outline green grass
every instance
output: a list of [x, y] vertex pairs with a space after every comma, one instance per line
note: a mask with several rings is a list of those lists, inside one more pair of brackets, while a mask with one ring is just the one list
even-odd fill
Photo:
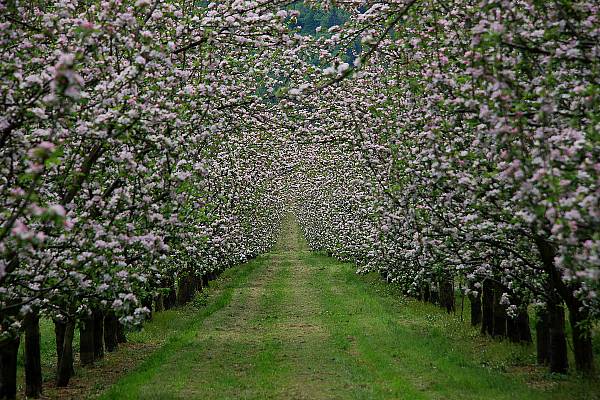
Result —
[[[354, 266], [322, 255], [309, 252], [296, 227], [290, 224], [275, 251], [246, 264], [226, 271], [189, 305], [160, 313], [140, 331], [127, 334], [130, 342], [92, 367], [78, 368], [71, 388], [60, 391], [48, 386], [45, 393], [49, 398], [156, 399], [417, 399], [545, 399], [600, 399], [599, 380], [584, 379], [574, 374], [555, 376], [548, 374], [545, 368], [535, 366], [535, 347], [488, 339], [456, 315], [448, 315], [438, 307], [405, 298], [395, 285], [385, 283], [376, 274], [356, 275]], [[53, 379], [55, 365], [53, 324], [44, 319], [41, 324], [44, 378]], [[468, 321], [469, 303], [465, 301], [464, 314]]]
[[157, 318], [138, 338], [142, 342], [163, 332], [169, 332], [163, 346], [106, 392], [101, 399], [303, 399], [552, 399], [599, 399], [600, 383], [573, 375], [553, 376], [534, 366], [534, 347], [497, 341], [481, 336], [476, 329], [434, 306], [407, 299], [400, 295], [397, 288], [381, 281], [377, 275], [357, 276], [352, 265], [340, 263], [323, 255], [308, 252], [295, 227], [291, 226], [276, 251], [251, 263], [249, 267], [230, 270], [219, 284], [222, 288], [203, 299], [206, 306], [188, 314], [166, 319], [164, 324]]
[[[371, 385], [364, 398], [484, 399], [591, 399], [600, 398], [600, 384], [596, 381], [584, 379], [576, 375], [554, 376], [546, 373], [544, 368], [535, 367], [535, 347], [494, 340], [481, 336], [477, 330], [453, 315], [448, 315], [438, 307], [402, 297], [397, 288], [382, 281], [377, 275], [356, 276], [352, 265], [341, 265], [325, 256], [311, 255], [304, 260], [320, 270], [315, 280], [323, 292], [322, 301], [329, 311], [325, 315], [341, 350], [347, 346], [344, 339], [350, 335], [355, 336], [355, 362], [352, 366], [351, 373], [367, 382], [372, 382], [374, 369], [378, 371], [379, 385]], [[344, 295], [331, 293], [332, 287], [344, 290]]]
[[[53, 386], [52, 382], [55, 377], [56, 362], [54, 326], [50, 319], [40, 319], [42, 368], [45, 385], [43, 397], [78, 399], [96, 397], [114, 384], [117, 380], [142, 364], [142, 368], [160, 365], [160, 356], [177, 347], [186, 336], [196, 331], [197, 325], [205, 318], [230, 303], [232, 294], [236, 287], [246, 284], [249, 274], [266, 260], [260, 257], [250, 262], [225, 271], [217, 280], [210, 283], [210, 287], [197, 295], [194, 301], [185, 306], [154, 314], [152, 321], [145, 324], [142, 330], [127, 332], [128, 343], [120, 345], [119, 350], [113, 353], [106, 353], [103, 360], [90, 367], [81, 367], [75, 361], [75, 374], [68, 389], [58, 389]], [[19, 393], [24, 393], [24, 348], [22, 340], [18, 362], [18, 373]], [[74, 340], [74, 351], [77, 355], [79, 348], [79, 337], [77, 329]]]

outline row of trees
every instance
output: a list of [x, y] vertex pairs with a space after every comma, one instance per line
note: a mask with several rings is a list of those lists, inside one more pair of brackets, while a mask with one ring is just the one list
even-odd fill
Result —
[[[482, 332], [519, 341], [530, 341], [528, 309], [536, 307], [538, 358], [555, 372], [566, 372], [568, 364], [564, 306], [567, 310], [576, 369], [585, 373], [593, 372], [592, 328], [600, 315], [600, 163], [600, 10], [594, 1], [427, 1], [372, 2], [368, 4], [345, 2], [353, 17], [342, 28], [330, 30], [327, 36], [315, 40], [323, 63], [321, 71], [308, 71], [296, 84], [297, 108], [288, 112], [297, 119], [313, 118], [312, 126], [300, 126], [297, 134], [321, 145], [305, 147], [299, 159], [308, 166], [305, 184], [300, 184], [296, 210], [311, 247], [357, 262], [361, 271], [376, 270], [389, 281], [401, 284], [410, 295], [438, 302], [451, 311], [454, 306], [454, 288], [458, 286], [471, 300], [473, 324], [482, 324]], [[347, 63], [340, 49], [360, 39], [363, 46], [353, 65]]]
[[125, 328], [143, 322], [152, 312], [188, 301], [200, 287], [221, 270], [262, 253], [273, 244], [284, 205], [271, 173], [276, 154], [246, 145], [262, 135], [272, 116], [273, 103], [257, 95], [261, 92], [273, 93], [279, 79], [269, 73], [295, 56], [292, 50], [281, 55], [281, 47], [293, 48], [302, 39], [287, 30], [290, 13], [281, 10], [277, 1], [227, 1], [200, 6], [188, 1], [106, 1], [41, 1], [0, 3], [0, 313], [0, 399], [16, 397], [16, 359], [21, 336], [25, 336], [27, 397], [39, 397], [41, 390], [39, 318], [51, 318], [55, 321], [58, 359], [57, 385], [67, 385], [73, 372], [73, 330], [80, 328], [82, 365], [92, 362], [116, 347]]
[[311, 246], [357, 262], [362, 270], [375, 270], [413, 295], [438, 302], [451, 310], [457, 281], [472, 301], [473, 319], [485, 332], [527, 341], [526, 325], [528, 305], [535, 304], [540, 362], [549, 362], [552, 372], [567, 370], [564, 305], [568, 311], [577, 370], [592, 372], [591, 327], [600, 315], [598, 295], [600, 259], [599, 10], [593, 1], [444, 1], [344, 2], [344, 26], [326, 25], [318, 36], [299, 35], [297, 12], [284, 2], [239, 0], [199, 5], [183, 1], [58, 1], [3, 2], [0, 6], [0, 322], [0, 398], [15, 397], [16, 356], [21, 336], [25, 333], [27, 395], [40, 395], [39, 317], [52, 318], [56, 324], [59, 385], [67, 385], [73, 370], [72, 340], [76, 326], [81, 330], [81, 363], [92, 362], [122, 339], [122, 328], [142, 322], [153, 310], [185, 302], [218, 271], [269, 249], [286, 203], [293, 203]]

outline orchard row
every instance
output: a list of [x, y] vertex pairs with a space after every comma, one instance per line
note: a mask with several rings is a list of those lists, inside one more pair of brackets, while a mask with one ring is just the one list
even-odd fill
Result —
[[438, 302], [452, 311], [456, 286], [472, 299], [473, 320], [484, 332], [518, 341], [531, 341], [526, 313], [535, 306], [539, 359], [557, 373], [567, 370], [565, 315], [569, 316], [576, 369], [592, 372], [591, 330], [600, 315], [598, 292], [600, 284], [600, 11], [595, 1], [424, 1], [341, 2], [349, 21], [311, 36], [300, 36], [284, 1], [226, 1], [201, 5], [183, 1], [60, 0], [0, 4], [0, 58], [2, 114], [0, 118], [0, 360], [0, 397], [15, 397], [16, 351], [25, 332], [27, 393], [34, 398], [40, 391], [38, 318], [53, 318], [57, 328], [58, 383], [66, 386], [73, 370], [72, 338], [77, 327], [83, 340], [80, 362], [93, 362], [106, 349], [113, 350], [123, 328], [141, 323], [152, 311], [184, 302], [220, 270], [266, 251], [274, 241], [284, 210], [293, 208], [312, 247], [357, 263], [361, 271], [375, 270], [413, 295]]
[[284, 206], [280, 188], [273, 183], [277, 153], [247, 145], [256, 142], [274, 120], [273, 103], [268, 97], [280, 79], [274, 72], [292, 58], [299, 38], [287, 29], [289, 16], [276, 2], [236, 1], [197, 6], [188, 1], [50, 1], [2, 2], [0, 6], [0, 321], [0, 398], [14, 398], [16, 390], [17, 350], [24, 335], [26, 355], [26, 395], [39, 397], [41, 389], [39, 318], [51, 318], [55, 322], [58, 360], [56, 384], [66, 386], [73, 372], [73, 340], [75, 328], [80, 330], [82, 364], [89, 364], [116, 348], [124, 330], [140, 324], [153, 310], [187, 302], [201, 286], [226, 267], [242, 262], [268, 250], [275, 240]]
[[[299, 121], [313, 121], [302, 126], [298, 136], [315, 136], [310, 144], [302, 147], [296, 211], [311, 247], [357, 263], [360, 271], [377, 271], [387, 280], [401, 285], [408, 294], [453, 309], [455, 288], [471, 298], [472, 322], [490, 335], [531, 342], [528, 313], [535, 309], [539, 363], [548, 363], [552, 372], [568, 371], [568, 346], [573, 349], [576, 370], [591, 374], [593, 368], [592, 329], [600, 314], [600, 8], [595, 1], [439, 1], [432, 0], [361, 3], [343, 2], [349, 8], [362, 7], [347, 24], [329, 29], [329, 35], [317, 41], [333, 57], [322, 69], [331, 83], [316, 90], [296, 83], [299, 106], [289, 112]], [[344, 50], [359, 42], [361, 50], [348, 59]], [[305, 85], [320, 78], [316, 73], [305, 75]], [[571, 338], [565, 336], [566, 315], [571, 327]]]

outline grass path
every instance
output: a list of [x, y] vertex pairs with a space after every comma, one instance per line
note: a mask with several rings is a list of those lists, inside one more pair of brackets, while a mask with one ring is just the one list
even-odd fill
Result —
[[103, 395], [104, 399], [455, 399], [598, 399], [598, 384], [571, 377], [561, 379], [549, 378], [539, 370], [530, 367], [532, 349], [488, 340], [480, 337], [467, 325], [433, 307], [404, 299], [376, 278], [356, 276], [352, 266], [309, 252], [295, 225], [289, 224], [273, 252], [245, 266], [227, 272], [205, 308], [133, 372], [123, 378]]

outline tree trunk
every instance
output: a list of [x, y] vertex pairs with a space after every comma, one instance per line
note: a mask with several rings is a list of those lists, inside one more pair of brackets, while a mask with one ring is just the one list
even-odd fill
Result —
[[544, 365], [549, 364], [550, 360], [550, 335], [549, 316], [547, 310], [538, 310], [536, 317], [537, 318], [536, 325], [536, 340], [537, 360], [538, 364]]
[[593, 348], [592, 346], [591, 331], [580, 324], [588, 317], [581, 310], [582, 305], [578, 300], [567, 303], [569, 310], [569, 319], [572, 331], [573, 348], [575, 359], [576, 369], [581, 372], [588, 375], [592, 375], [594, 371]]
[[436, 305], [440, 304], [439, 303], [440, 295], [439, 291], [439, 287], [430, 286], [430, 303]]
[[93, 310], [94, 330], [94, 360], [101, 360], [104, 356], [104, 313], [99, 309]]
[[517, 324], [517, 316], [513, 317], [507, 315], [506, 322], [507, 336], [510, 341], [511, 342], [515, 343], [519, 343], [520, 341], [520, 335], [519, 328]]
[[500, 303], [503, 290], [502, 286], [498, 282], [493, 282], [493, 323], [492, 336], [497, 337], [507, 337], [507, 320], [506, 307]]
[[118, 346], [117, 335], [117, 331], [119, 322], [114, 312], [110, 311], [106, 314], [104, 321], [104, 340], [107, 352], [113, 352], [117, 350]]
[[494, 316], [494, 293], [493, 289], [492, 284], [489, 280], [484, 280], [482, 283], [482, 318], [481, 333], [491, 335], [493, 334]]
[[120, 343], [127, 343], [127, 339], [125, 331], [125, 327], [120, 323], [118, 323], [117, 326], [117, 342]]
[[[527, 343], [531, 343], [532, 339], [530, 326], [529, 317], [526, 306], [520, 307], [517, 315], [514, 319], [510, 319], [512, 325], [508, 332], [510, 336], [512, 334], [512, 341], [516, 342]], [[515, 333], [513, 333], [514, 329]]]
[[188, 274], [181, 277], [179, 281], [178, 289], [177, 294], [177, 304], [181, 306], [186, 304], [193, 299], [194, 294], [195, 294], [193, 276]]
[[507, 315], [507, 335], [510, 341], [514, 343], [532, 343], [529, 320], [529, 316], [527, 310], [527, 304], [525, 304], [513, 295], [514, 303], [517, 307], [517, 315], [513, 317]]
[[41, 350], [40, 335], [39, 316], [37, 312], [32, 312], [26, 316], [25, 321], [25, 369], [26, 391], [26, 396], [29, 398], [39, 398], [42, 392]]
[[556, 267], [554, 261], [556, 254], [554, 246], [545, 238], [541, 236], [536, 236], [535, 241], [545, 270], [548, 275], [548, 291], [551, 301], [548, 302], [548, 315], [550, 351], [550, 368], [551, 372], [564, 373], [568, 368], [568, 364], [565, 333], [564, 332], [564, 309], [561, 301], [556, 300], [558, 292], [568, 302], [572, 297], [572, 293], [567, 294], [560, 271]]
[[162, 294], [158, 294], [160, 295], [156, 296], [154, 301], [155, 303], [155, 311], [157, 312], [161, 312], [165, 310], [164, 301], [164, 297]]
[[62, 320], [54, 320], [55, 339], [57, 359], [57, 365], [61, 363], [65, 335], [66, 323]]
[[95, 337], [94, 320], [92, 316], [86, 318], [81, 321], [80, 330], [80, 362], [82, 366], [93, 364], [95, 357]]
[[421, 300], [425, 302], [429, 302], [431, 299], [431, 294], [430, 287], [428, 283], [424, 283], [422, 288], [421, 291]]
[[476, 296], [470, 293], [468, 297], [471, 305], [470, 317], [472, 326], [478, 326], [482, 321], [482, 312], [481, 291]]
[[56, 378], [56, 385], [59, 387], [63, 387], [67, 386], [73, 374], [73, 342], [75, 325], [74, 321], [70, 320], [66, 322], [64, 333], [64, 337], [61, 356]]
[[203, 289], [203, 285], [201, 277], [200, 277], [196, 274], [194, 274], [195, 292], [201, 292]]
[[12, 339], [7, 339], [0, 347], [0, 399], [12, 400], [16, 398], [17, 388], [17, 362], [20, 339], [19, 337]]
[[203, 287], [208, 287], [209, 279], [208, 280], [208, 276], [207, 274], [203, 274], [201, 278]]
[[446, 309], [447, 313], [455, 312], [455, 304], [454, 289], [453, 280], [452, 276], [447, 278], [443, 278], [440, 282], [439, 286], [440, 290], [440, 305]]
[[165, 295], [164, 300], [164, 304], [165, 310], [167, 310], [173, 308], [176, 304], [176, 296], [175, 283], [174, 279], [170, 278], [167, 278], [165, 282], [164, 281], [165, 287], [169, 289], [168, 293]]
[[171, 286], [170, 290], [166, 298], [165, 299], [165, 309], [171, 309], [176, 306], [177, 302], [177, 294], [175, 287], [173, 286], [175, 285]]
[[560, 305], [554, 305], [549, 307], [550, 359], [550, 371], [556, 373], [566, 373], [568, 368], [567, 348], [564, 328], [565, 324], [564, 308]]

